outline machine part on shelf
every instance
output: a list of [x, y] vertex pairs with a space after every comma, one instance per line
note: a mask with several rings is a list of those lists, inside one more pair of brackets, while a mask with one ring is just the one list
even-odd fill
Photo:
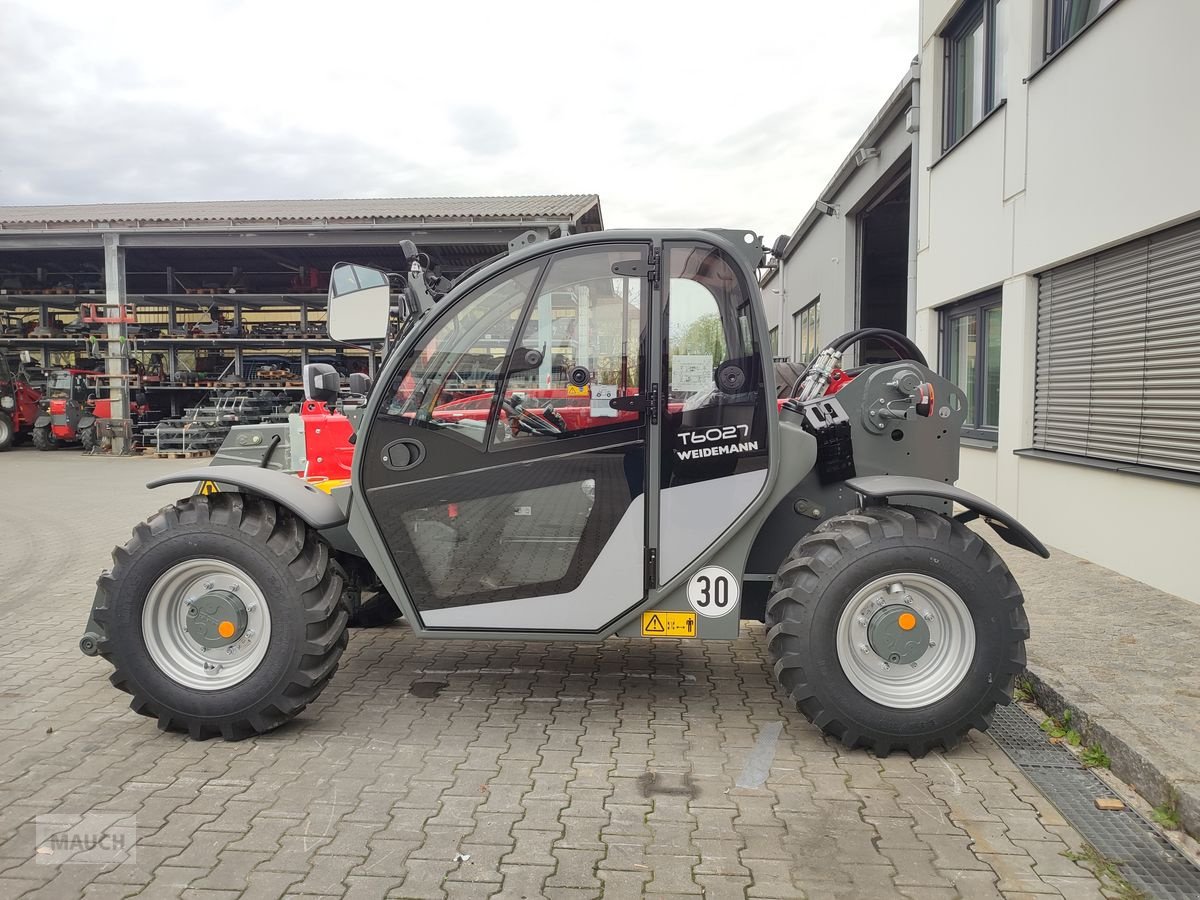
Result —
[[[405, 246], [404, 321], [399, 326], [389, 273], [357, 266], [330, 296], [348, 333], [373, 342], [395, 337], [374, 385], [358, 383], [351, 395], [330, 363], [307, 367], [303, 406], [283, 422], [231, 422], [238, 395], [212, 397], [173, 428], [222, 435], [229, 463], [177, 471], [149, 485], [203, 485], [135, 530], [101, 578], [80, 648], [113, 664], [112, 683], [133, 695], [132, 709], [195, 737], [241, 738], [277, 727], [314, 699], [335, 671], [350, 621], [379, 620], [369, 595], [386, 596], [417, 635], [425, 639], [599, 641], [613, 635], [719, 640], [736, 638], [742, 618], [764, 618], [775, 677], [803, 714], [847, 745], [919, 755], [988, 725], [995, 706], [1009, 702], [1028, 634], [1019, 587], [989, 545], [950, 516], [953, 502], [981, 513], [1005, 541], [1044, 556], [1045, 547], [1005, 511], [955, 487], [966, 395], [928, 366], [906, 337], [874, 328], [852, 332], [825, 348], [783, 399], [771, 376], [770, 339], [755, 273], [764, 249], [752, 231], [605, 231], [527, 243], [435, 296], [424, 254]], [[676, 340], [689, 308], [669, 298], [688, 279], [713, 302], [712, 329], [696, 341]], [[841, 354], [864, 339], [880, 340], [902, 359], [843, 371]], [[272, 636], [265, 652], [237, 645], [250, 630], [265, 605]], [[204, 664], [213, 647], [235, 650], [231, 669]]]

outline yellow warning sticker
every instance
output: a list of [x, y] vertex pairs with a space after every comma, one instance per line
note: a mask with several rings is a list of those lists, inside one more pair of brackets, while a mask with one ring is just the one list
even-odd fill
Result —
[[651, 637], [696, 637], [696, 614], [691, 612], [671, 612], [655, 611], [642, 614], [641, 635]]
[[218, 487], [212, 480], [208, 480], [201, 483], [197, 493], [204, 495], [214, 494], [220, 492]]
[[589, 385], [577, 386], [573, 384], [568, 384], [567, 389], [567, 396], [589, 396]]

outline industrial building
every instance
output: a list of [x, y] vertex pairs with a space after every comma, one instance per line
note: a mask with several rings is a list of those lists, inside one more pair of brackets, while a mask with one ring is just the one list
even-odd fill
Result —
[[[918, 63], [895, 91], [791, 236], [784, 264], [762, 282], [783, 357], [805, 361], [823, 342], [852, 327], [904, 323], [932, 362], [968, 393], [970, 428], [962, 444], [960, 485], [1005, 507], [1051, 545], [1199, 603], [1200, 590], [1183, 553], [1200, 515], [1200, 173], [1176, 156], [1200, 140], [1190, 82], [1178, 77], [1179, 62], [1191, 53], [1189, 38], [1200, 29], [1200, 7], [1189, 0], [1036, 0], [924, 0]], [[901, 237], [909, 252], [900, 266]]]
[[339, 260], [398, 270], [406, 265], [399, 242], [410, 239], [424, 255], [420, 263], [448, 280], [510, 247], [509, 242], [532, 231], [540, 239], [603, 228], [599, 198], [594, 195], [538, 196], [344, 200], [237, 201], [0, 208], [0, 351], [13, 360], [25, 349], [40, 370], [83, 369], [88, 393], [114, 398], [113, 419], [141, 418], [143, 429], [119, 429], [112, 435], [117, 449], [140, 442], [144, 425], [200, 407], [217, 392], [270, 401], [299, 399], [301, 365], [315, 359], [332, 362], [345, 372], [371, 369], [374, 354], [330, 341], [323, 325], [330, 269]]

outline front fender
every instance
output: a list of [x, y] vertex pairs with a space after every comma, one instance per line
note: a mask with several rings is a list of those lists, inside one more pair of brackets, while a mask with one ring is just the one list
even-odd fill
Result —
[[1049, 558], [1049, 551], [1027, 528], [1000, 508], [977, 496], [956, 486], [920, 477], [908, 476], [877, 475], [847, 479], [845, 484], [869, 501], [883, 501], [892, 496], [900, 495], [933, 497], [952, 501], [966, 508], [984, 519], [1002, 539], [1012, 545], [1036, 554], [1044, 558]]
[[51, 416], [45, 413], [40, 413], [34, 421], [34, 427], [49, 427], [52, 423]]
[[247, 466], [229, 465], [188, 469], [148, 482], [147, 487], [151, 489], [171, 484], [211, 481], [236, 487], [247, 493], [256, 494], [271, 500], [286, 508], [315, 529], [323, 530], [346, 524], [347, 517], [333, 497], [317, 489], [298, 476], [274, 470]]

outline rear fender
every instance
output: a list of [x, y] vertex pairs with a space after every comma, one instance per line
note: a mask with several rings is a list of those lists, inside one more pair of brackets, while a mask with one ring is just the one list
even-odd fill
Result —
[[150, 482], [146, 487], [155, 488], [170, 484], [180, 484], [211, 481], [221, 485], [230, 485], [245, 493], [258, 495], [277, 503], [317, 530], [331, 529], [346, 524], [347, 517], [336, 500], [331, 495], [319, 490], [297, 476], [274, 470], [247, 466], [230, 465], [226, 466], [210, 466], [183, 470]]
[[1012, 545], [1049, 559], [1049, 550], [1027, 528], [1000, 508], [979, 497], [953, 485], [924, 478], [909, 476], [878, 475], [846, 479], [845, 484], [869, 502], [886, 503], [889, 498], [900, 496], [932, 497], [951, 501], [967, 508], [971, 514], [955, 516], [963, 522], [982, 517], [1004, 541]]

